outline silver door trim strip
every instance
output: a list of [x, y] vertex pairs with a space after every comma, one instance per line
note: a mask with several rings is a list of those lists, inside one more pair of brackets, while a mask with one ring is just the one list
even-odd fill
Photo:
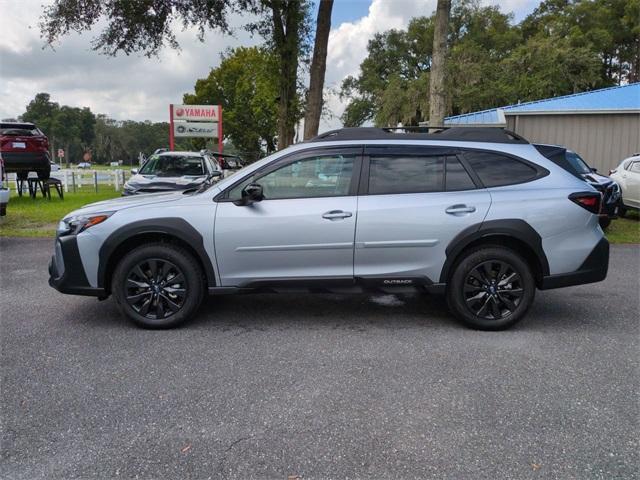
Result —
[[293, 251], [316, 250], [349, 249], [353, 248], [353, 242], [342, 242], [340, 243], [310, 244], [286, 245], [251, 246], [243, 247], [237, 247], [234, 251], [241, 252], [252, 252], [275, 251]]
[[437, 245], [440, 241], [437, 239], [430, 239], [426, 240], [409, 240], [387, 241], [360, 242], [356, 242], [356, 248], [384, 248], [407, 247], [431, 247]]

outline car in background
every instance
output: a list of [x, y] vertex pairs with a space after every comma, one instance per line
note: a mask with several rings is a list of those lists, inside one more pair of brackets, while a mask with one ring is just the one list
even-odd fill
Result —
[[610, 177], [620, 185], [621, 191], [621, 196], [618, 208], [618, 214], [623, 217], [629, 209], [640, 209], [640, 153], [637, 153], [622, 161], [618, 167], [610, 171]]
[[0, 122], [0, 152], [3, 158], [5, 173], [16, 173], [18, 178], [22, 180], [26, 179], [31, 171], [36, 172], [39, 179], [48, 179], [51, 171], [50, 164], [49, 143], [43, 132], [32, 123], [26, 122]]
[[51, 172], [60, 171], [60, 165], [54, 162], [50, 162], [50, 170]]
[[194, 189], [200, 187], [204, 182], [209, 182], [222, 176], [222, 170], [213, 157], [206, 153], [200, 152], [184, 152], [166, 151], [158, 154], [154, 154], [144, 163], [140, 169], [132, 169], [132, 177], [125, 183], [122, 195], [126, 196], [147, 193], [154, 193]]
[[224, 154], [214, 153], [213, 155], [217, 160], [219, 164], [223, 170], [230, 170], [234, 171], [239, 170], [244, 167], [244, 162], [239, 156], [235, 155]]
[[565, 147], [554, 145], [550, 145], [536, 144], [534, 145], [539, 152], [556, 164], [579, 178], [583, 179], [601, 193], [603, 197], [602, 205], [602, 209], [600, 213], [599, 222], [603, 229], [608, 227], [612, 220], [616, 218], [620, 198], [621, 194], [620, 187], [615, 181], [608, 177], [597, 173], [597, 169], [590, 167], [579, 154]]
[[4, 187], [5, 176], [3, 158], [0, 152], [0, 216], [5, 216], [8, 203], [9, 202], [10, 192], [8, 189]]
[[82, 169], [90, 169], [91, 167], [91, 163], [87, 162], [80, 162], [79, 164], [78, 162], [77, 168]]

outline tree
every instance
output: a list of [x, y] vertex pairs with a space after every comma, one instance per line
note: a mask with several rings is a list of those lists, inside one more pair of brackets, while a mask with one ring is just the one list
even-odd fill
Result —
[[42, 130], [49, 139], [50, 147], [50, 156], [54, 159], [54, 145], [55, 141], [54, 134], [54, 126], [55, 118], [60, 108], [57, 102], [52, 102], [48, 93], [38, 93], [32, 101], [27, 105], [25, 113], [21, 117], [23, 121], [34, 123]]
[[328, 42], [331, 25], [331, 16], [333, 4], [333, 0], [320, 0], [316, 25], [316, 29], [314, 51], [310, 71], [310, 78], [305, 117], [304, 128], [304, 140], [310, 139], [318, 134], [320, 117], [322, 112], [324, 79], [325, 77]]
[[432, 126], [443, 126], [447, 108], [447, 96], [445, 80], [446, 72], [446, 66], [445, 61], [447, 53], [447, 36], [451, 6], [451, 0], [438, 0], [435, 19], [435, 25], [433, 41], [433, 59], [430, 72], [429, 91], [430, 110], [429, 117], [429, 124]]
[[210, 29], [230, 33], [231, 29], [227, 20], [230, 14], [247, 13], [258, 17], [258, 21], [245, 25], [250, 31], [261, 34], [275, 51], [279, 61], [279, 74], [274, 80], [279, 86], [278, 148], [284, 148], [293, 141], [296, 112], [300, 105], [296, 104], [298, 59], [304, 51], [309, 5], [308, 0], [120, 0], [95, 0], [89, 1], [67, 0], [55, 0], [52, 5], [45, 7], [40, 26], [44, 38], [50, 44], [72, 31], [82, 32], [90, 30], [98, 23], [106, 25], [90, 45], [93, 49], [109, 55], [126, 54], [141, 52], [148, 56], [156, 55], [165, 45], [175, 49], [180, 47], [172, 30], [173, 22], [179, 22], [183, 28], [195, 27], [199, 30], [198, 37], [203, 42], [206, 30]]
[[278, 110], [276, 100], [278, 93], [278, 84], [274, 81], [279, 71], [278, 59], [273, 53], [265, 48], [252, 47], [250, 48], [240, 47], [229, 51], [223, 57], [219, 67], [212, 69], [208, 77], [196, 81], [193, 94], [184, 94], [184, 102], [188, 104], [221, 104], [224, 112], [225, 137], [231, 140], [235, 147], [249, 160], [255, 160], [262, 155], [262, 145], [266, 145], [267, 154], [274, 151]]

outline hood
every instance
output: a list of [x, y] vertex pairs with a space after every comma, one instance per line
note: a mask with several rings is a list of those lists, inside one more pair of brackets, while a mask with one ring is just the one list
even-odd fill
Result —
[[86, 205], [66, 215], [65, 218], [72, 215], [76, 215], [91, 214], [101, 212], [112, 212], [134, 207], [174, 201], [184, 198], [182, 192], [167, 192], [165, 193], [156, 193], [136, 196], [120, 197], [93, 203]]
[[135, 190], [142, 189], [146, 191], [159, 190], [182, 190], [200, 185], [207, 177], [206, 175], [196, 176], [164, 177], [166, 176], [147, 175], [137, 174], [133, 176], [126, 182], [129, 187]]

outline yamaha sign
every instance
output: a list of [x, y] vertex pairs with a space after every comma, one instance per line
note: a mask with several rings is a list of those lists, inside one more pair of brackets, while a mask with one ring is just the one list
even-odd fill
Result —
[[222, 153], [222, 109], [220, 105], [196, 105], [170, 104], [170, 149], [174, 151], [174, 138], [178, 137], [183, 138], [218, 138], [218, 145], [219, 153]]

